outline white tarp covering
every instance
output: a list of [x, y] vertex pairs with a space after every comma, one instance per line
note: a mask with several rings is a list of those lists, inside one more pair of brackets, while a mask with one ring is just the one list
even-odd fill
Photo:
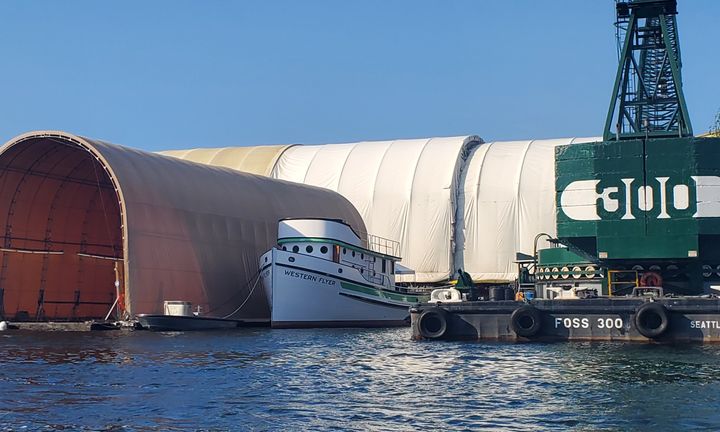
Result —
[[[455, 238], [458, 243], [455, 254], [455, 267], [461, 267], [471, 275], [475, 281], [512, 281], [517, 275], [515, 252], [533, 253], [535, 235], [543, 232], [555, 236], [555, 177], [554, 150], [556, 146], [576, 143], [598, 141], [602, 138], [574, 138], [567, 139], [497, 142], [486, 143], [474, 149], [466, 162], [458, 205], [463, 211], [459, 213]], [[548, 245], [543, 240], [538, 247]]]
[[[414, 275], [399, 275], [397, 279], [403, 282], [436, 282], [453, 278], [456, 270], [463, 267], [478, 282], [509, 281], [516, 279], [515, 253], [520, 252], [532, 254], [534, 237], [542, 232], [555, 236], [554, 149], [559, 145], [598, 141], [602, 138], [574, 138], [547, 140], [492, 142], [484, 144], [477, 136], [279, 147], [274, 157], [264, 162], [267, 167], [274, 166], [270, 175], [275, 178], [326, 188], [340, 193], [354, 205], [364, 220], [369, 233], [399, 242], [403, 265], [416, 271]], [[230, 160], [223, 162], [242, 170], [248, 169], [236, 163], [242, 152], [226, 153]], [[194, 161], [206, 153], [190, 153]], [[538, 247], [544, 247], [548, 244], [543, 240]], [[217, 164], [217, 158], [205, 163]]]
[[477, 136], [438, 138], [290, 147], [281, 155], [272, 173], [272, 177], [331, 189], [346, 197], [358, 210], [366, 224], [368, 233], [399, 242], [403, 265], [415, 270], [415, 274], [399, 275], [398, 282], [432, 282], [446, 280], [452, 276], [456, 206], [460, 175], [469, 151], [482, 142]]

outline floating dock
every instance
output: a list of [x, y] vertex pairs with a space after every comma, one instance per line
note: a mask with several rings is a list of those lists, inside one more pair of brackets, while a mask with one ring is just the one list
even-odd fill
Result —
[[49, 331], [66, 331], [77, 332], [131, 329], [137, 328], [137, 325], [131, 321], [115, 321], [90, 320], [86, 321], [53, 321], [39, 322], [35, 321], [31, 322], [19, 321], [0, 321], [0, 330]]

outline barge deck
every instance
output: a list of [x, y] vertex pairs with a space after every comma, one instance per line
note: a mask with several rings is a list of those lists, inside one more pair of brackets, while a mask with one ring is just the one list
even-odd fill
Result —
[[605, 297], [588, 299], [562, 300], [539, 299], [526, 302], [518, 301], [471, 301], [455, 303], [434, 303], [419, 304], [411, 308], [412, 339], [539, 341], [563, 340], [594, 341], [677, 342], [720, 342], [720, 298], [712, 296], [689, 297], [642, 298], [636, 297]]

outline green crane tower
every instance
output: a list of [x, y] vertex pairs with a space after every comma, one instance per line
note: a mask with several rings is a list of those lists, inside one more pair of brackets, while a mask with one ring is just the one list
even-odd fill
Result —
[[676, 23], [677, 5], [676, 0], [636, 0], [631, 2], [617, 1], [617, 19], [616, 23], [618, 42], [622, 47], [613, 93], [604, 131], [604, 141], [657, 137], [689, 137], [693, 135], [682, 87], [680, 51]]
[[602, 142], [557, 147], [555, 156], [556, 176], [557, 232], [559, 241], [584, 261], [602, 268], [608, 281], [607, 290], [612, 292], [613, 274], [632, 271], [636, 273], [634, 280], [649, 280], [655, 284], [661, 283], [668, 291], [687, 294], [707, 292], [711, 284], [720, 284], [720, 138], [694, 138], [682, 88], [680, 48], [676, 23], [677, 0], [632, 0], [616, 2], [619, 51], [619, 63]]

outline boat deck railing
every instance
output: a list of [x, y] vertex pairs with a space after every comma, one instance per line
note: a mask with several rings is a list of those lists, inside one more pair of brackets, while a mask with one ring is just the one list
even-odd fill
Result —
[[400, 252], [400, 243], [396, 241], [370, 234], [368, 234], [368, 248], [373, 251], [387, 255], [398, 257]]

